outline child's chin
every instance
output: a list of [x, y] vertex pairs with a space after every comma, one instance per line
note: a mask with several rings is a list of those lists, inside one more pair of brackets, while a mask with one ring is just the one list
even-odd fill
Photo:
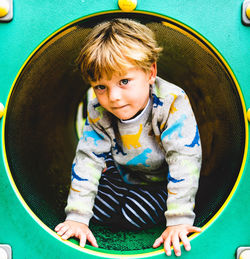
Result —
[[132, 119], [134, 116], [120, 116], [119, 119], [124, 121]]
[[137, 114], [137, 113], [130, 112], [124, 111], [116, 112], [112, 111], [113, 115], [115, 115], [118, 119], [123, 120], [129, 120], [134, 118]]
[[113, 112], [113, 115], [115, 115], [118, 119], [123, 120], [129, 120], [130, 118], [130, 116], [121, 115], [119, 114], [115, 114]]

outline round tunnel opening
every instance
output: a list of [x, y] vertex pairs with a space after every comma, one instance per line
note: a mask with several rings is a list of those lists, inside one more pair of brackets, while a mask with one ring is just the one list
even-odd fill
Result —
[[[73, 23], [60, 30], [43, 43], [30, 57], [17, 78], [10, 94], [5, 122], [5, 132], [6, 154], [10, 171], [19, 192], [24, 200], [39, 219], [52, 229], [57, 224], [64, 219], [64, 209], [70, 184], [70, 171], [78, 139], [75, 125], [79, 103], [84, 99], [89, 86], [84, 84], [74, 62], [81, 48], [82, 40], [94, 25], [104, 20], [119, 17], [125, 17], [135, 19], [145, 24], [154, 30], [159, 44], [164, 49], [158, 63], [158, 75], [163, 78], [183, 88], [189, 96], [199, 127], [203, 151], [203, 158], [199, 190], [197, 194], [195, 211], [197, 216], [195, 222], [196, 226], [203, 226], [214, 216], [225, 202], [233, 188], [241, 168], [245, 144], [245, 132], [244, 115], [241, 98], [234, 79], [228, 67], [215, 50], [204, 39], [189, 28], [165, 17], [158, 17], [152, 14], [135, 13], [111, 13], [94, 16]], [[101, 248], [120, 251], [131, 251], [151, 248], [153, 241], [162, 233], [163, 225], [139, 233], [125, 232], [114, 232], [110, 229], [97, 226], [91, 226]]]

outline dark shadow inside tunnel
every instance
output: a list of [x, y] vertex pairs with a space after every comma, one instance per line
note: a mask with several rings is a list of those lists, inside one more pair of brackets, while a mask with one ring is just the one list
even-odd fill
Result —
[[[58, 223], [64, 219], [64, 209], [70, 183], [70, 170], [78, 139], [76, 132], [76, 116], [79, 103], [84, 99], [88, 86], [83, 83], [79, 73], [75, 68], [74, 61], [81, 47], [82, 40], [92, 27], [101, 21], [115, 17], [128, 17], [141, 21], [155, 31], [159, 44], [165, 49], [158, 63], [158, 72], [159, 76], [183, 88], [189, 96], [199, 127], [203, 150], [203, 162], [199, 189], [196, 201], [196, 225], [202, 226], [210, 220], [221, 207], [231, 192], [239, 173], [242, 162], [245, 144], [245, 130], [244, 117], [241, 100], [234, 80], [228, 68], [210, 45], [190, 29], [168, 19], [148, 14], [134, 13], [110, 13], [92, 17], [73, 23], [52, 36], [33, 53], [19, 75], [12, 90], [7, 109], [5, 131], [6, 154], [11, 173], [16, 185], [24, 200], [35, 214], [47, 225], [52, 229]], [[100, 247], [107, 249], [127, 251], [151, 248], [154, 239], [158, 237], [162, 230], [162, 226], [139, 233], [115, 233], [97, 226], [92, 226], [93, 231], [97, 237]], [[104, 241], [108, 238], [109, 242]]]

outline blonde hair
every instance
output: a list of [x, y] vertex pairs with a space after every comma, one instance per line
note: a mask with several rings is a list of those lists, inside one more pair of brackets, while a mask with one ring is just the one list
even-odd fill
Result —
[[108, 78], [110, 78], [114, 72], [125, 72], [126, 69], [134, 67], [139, 67], [146, 72], [150, 70], [152, 64], [157, 61], [161, 49], [157, 44], [154, 34], [148, 27], [135, 21], [128, 19], [112, 19], [114, 20], [104, 22], [94, 27], [90, 33], [86, 38], [84, 42], [84, 46], [81, 51], [76, 61], [80, 69], [84, 79], [90, 81], [99, 81], [104, 75]]

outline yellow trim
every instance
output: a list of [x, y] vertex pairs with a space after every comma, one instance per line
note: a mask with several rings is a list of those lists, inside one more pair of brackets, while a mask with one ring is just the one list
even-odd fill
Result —
[[[242, 93], [239, 85], [231, 69], [225, 60], [215, 47], [201, 35], [193, 29], [182, 23], [169, 17], [155, 13], [151, 12], [141, 11], [133, 11], [133, 13], [137, 13], [149, 15], [154, 16], [161, 18], [165, 20], [163, 23], [164, 25], [171, 26], [175, 29], [180, 31], [186, 35], [190, 36], [192, 34], [188, 34], [187, 30], [191, 32], [198, 37], [196, 38], [196, 40], [200, 46], [204, 48], [204, 45], [197, 39], [200, 39], [208, 45], [217, 55], [216, 59], [221, 61], [226, 67], [236, 86], [239, 95], [241, 100], [243, 110], [245, 125], [245, 145], [244, 154], [240, 171], [234, 186], [228, 197], [222, 206], [219, 210], [202, 228], [202, 231], [209, 227], [212, 223], [219, 215], [224, 209], [227, 205], [232, 197], [239, 183], [242, 176], [246, 161], [247, 156], [248, 144], [249, 139], [248, 136], [248, 125], [247, 120], [246, 109]], [[36, 222], [42, 227], [51, 235], [57, 239], [62, 240], [59, 236], [43, 223], [34, 213], [29, 207], [21, 195], [15, 183], [9, 168], [6, 152], [5, 145], [5, 131], [6, 115], [9, 102], [11, 94], [15, 86], [16, 82], [24, 68], [31, 58], [47, 41], [52, 39], [55, 35], [61, 32], [72, 25], [84, 20], [100, 15], [104, 14], [115, 13], [119, 13], [123, 14], [124, 12], [116, 10], [113, 11], [101, 12], [85, 16], [85, 17], [77, 19], [66, 25], [62, 27], [53, 33], [35, 48], [33, 52], [29, 56], [24, 63], [20, 69], [11, 87], [6, 103], [6, 107], [3, 118], [3, 135], [2, 133], [3, 153], [5, 165], [7, 170], [7, 174], [10, 182], [18, 198], [24, 207], [29, 213]], [[164, 253], [164, 249], [160, 249], [155, 251], [141, 254], [130, 255], [114, 254], [110, 254], [102, 252], [98, 252], [87, 248], [83, 248], [69, 241], [62, 241], [72, 247], [83, 252], [93, 255], [109, 258], [143, 258], [161, 254]], [[198, 234], [197, 232], [189, 237], [190, 240], [194, 239]], [[75, 30], [75, 26], [67, 29], [71, 30]], [[182, 28], [185, 28], [187, 31], [184, 31]], [[177, 25], [181, 26], [180, 27], [176, 26]], [[192, 36], [194, 39], [196, 37]], [[175, 26], [172, 23], [176, 24]]]

